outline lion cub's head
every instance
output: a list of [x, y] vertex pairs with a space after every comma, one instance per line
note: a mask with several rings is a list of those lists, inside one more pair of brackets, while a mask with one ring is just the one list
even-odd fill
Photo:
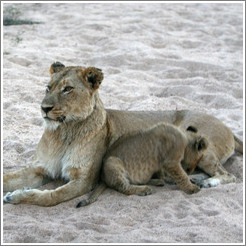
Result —
[[190, 174], [194, 171], [197, 166], [197, 165], [203, 156], [204, 152], [207, 150], [208, 146], [208, 142], [206, 138], [201, 136], [197, 134], [197, 130], [194, 126], [189, 126], [186, 130], [186, 138], [187, 136], [188, 143], [185, 149], [184, 157], [181, 163], [184, 170], [189, 174]]
[[55, 62], [57, 63], [52, 64], [50, 68], [51, 79], [47, 86], [46, 94], [41, 104], [41, 112], [46, 124], [46, 127], [51, 130], [55, 130], [60, 124], [65, 123], [69, 123], [70, 121], [83, 120], [87, 118], [92, 112], [96, 102], [96, 92], [100, 85], [103, 79], [103, 74], [101, 70], [97, 68], [91, 67], [86, 68], [82, 67], [66, 67], [59, 62]]

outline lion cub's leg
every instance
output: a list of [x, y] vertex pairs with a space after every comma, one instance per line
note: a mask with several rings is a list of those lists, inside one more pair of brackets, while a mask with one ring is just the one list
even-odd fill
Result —
[[3, 190], [4, 192], [9, 191], [13, 191], [17, 189], [20, 189], [24, 187], [36, 188], [41, 186], [48, 182], [48, 180], [45, 176], [45, 171], [43, 168], [39, 167], [28, 167], [14, 172], [8, 173], [3, 175]]
[[165, 166], [165, 170], [174, 180], [180, 188], [184, 191], [189, 194], [197, 193], [200, 189], [197, 185], [191, 183], [191, 182], [188, 176], [184, 170], [183, 169], [180, 163], [178, 161], [175, 165], [172, 161], [167, 162], [167, 160], [164, 164]]
[[127, 194], [125, 195], [130, 195], [134, 194], [142, 196], [151, 194], [152, 191], [150, 187], [145, 185], [142, 186], [138, 185], [134, 185], [130, 184], [130, 180], [129, 180], [127, 171], [124, 166], [124, 164], [121, 159], [120, 159], [116, 157], [110, 157], [104, 161], [103, 172], [102, 176], [104, 181], [108, 186], [117, 190], [122, 193]]
[[154, 174], [150, 180], [149, 180], [147, 184], [149, 185], [158, 186], [164, 186], [166, 182], [166, 176], [167, 176], [163, 169], [163, 167], [161, 170], [155, 173]]

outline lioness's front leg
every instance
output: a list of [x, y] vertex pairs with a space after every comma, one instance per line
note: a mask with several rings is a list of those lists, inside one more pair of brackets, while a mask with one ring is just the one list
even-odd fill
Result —
[[43, 191], [36, 189], [22, 189], [7, 193], [4, 197], [4, 202], [13, 204], [24, 203], [42, 206], [53, 206], [58, 204], [89, 192], [91, 190], [91, 186], [87, 186], [89, 185], [87, 183], [86, 185], [84, 180], [73, 180], [68, 183], [56, 189], [52, 190], [43, 190]]
[[92, 188], [92, 183], [90, 184], [88, 179], [86, 179], [84, 175], [83, 176], [77, 177], [66, 184], [53, 190], [43, 190], [43, 191], [36, 189], [31, 189], [27, 188], [16, 190], [17, 191], [7, 193], [4, 197], [3, 201], [7, 203], [17, 204], [20, 203], [24, 203], [42, 206], [52, 206], [71, 199], [89, 192]]
[[46, 173], [44, 169], [40, 167], [31, 166], [14, 172], [8, 173], [3, 175], [3, 190], [4, 192], [9, 191], [13, 191], [17, 189], [20, 189], [24, 187], [36, 188], [41, 186], [48, 182], [48, 180], [46, 176]]

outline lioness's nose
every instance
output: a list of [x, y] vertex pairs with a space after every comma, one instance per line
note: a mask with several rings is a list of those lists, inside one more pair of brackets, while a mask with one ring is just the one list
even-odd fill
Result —
[[52, 107], [45, 107], [41, 106], [42, 110], [46, 113], [47, 113], [53, 109], [53, 105]]

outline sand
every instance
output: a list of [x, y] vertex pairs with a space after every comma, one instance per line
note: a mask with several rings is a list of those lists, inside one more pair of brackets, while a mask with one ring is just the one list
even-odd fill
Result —
[[[46, 85], [49, 80], [49, 66], [56, 60], [68, 65], [96, 66], [104, 71], [104, 80], [100, 88], [100, 95], [106, 108], [129, 110], [153, 110], [188, 109], [201, 111], [216, 116], [226, 124], [242, 140], [244, 127], [243, 106], [244, 101], [243, 84], [243, 3], [62, 3], [4, 3], [3, 8], [14, 7], [20, 11], [18, 18], [22, 19], [42, 22], [41, 24], [3, 26], [3, 77], [2, 81], [3, 97], [3, 134], [3, 174], [28, 166], [32, 162], [32, 158], [43, 130], [43, 122], [40, 111], [40, 103], [44, 95]], [[236, 183], [228, 184], [202, 190], [195, 195], [187, 195], [174, 185], [167, 185], [163, 187], [153, 187], [154, 193], [147, 197], [127, 196], [110, 189], [106, 190], [94, 204], [77, 210], [75, 206], [81, 197], [48, 208], [23, 204], [17, 205], [3, 204], [3, 243], [197, 243], [243, 243], [244, 201], [244, 161], [242, 155], [236, 154], [225, 164], [225, 168], [237, 177]], [[55, 182], [44, 188], [53, 188], [60, 184]]]

